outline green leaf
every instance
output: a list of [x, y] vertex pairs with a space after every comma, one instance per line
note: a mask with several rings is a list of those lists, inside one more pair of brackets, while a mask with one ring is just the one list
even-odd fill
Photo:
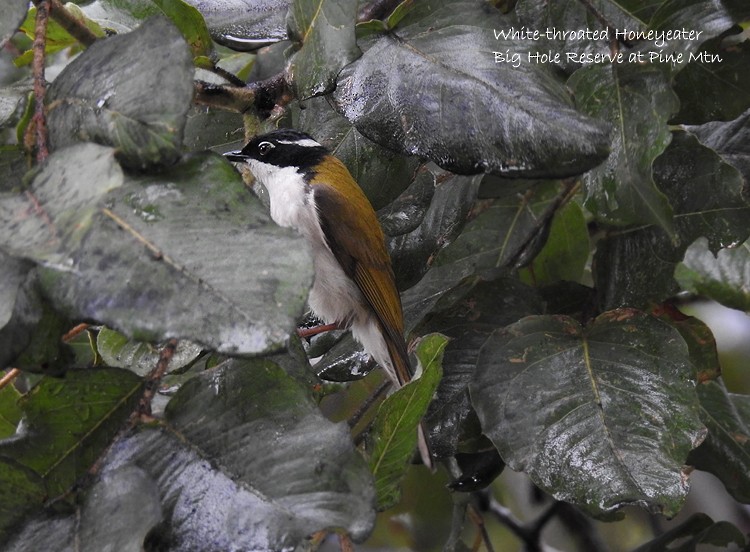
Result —
[[750, 207], [742, 193], [746, 182], [736, 168], [726, 163], [716, 152], [699, 144], [695, 137], [683, 132], [676, 132], [670, 145], [654, 164], [655, 181], [667, 196], [674, 209], [674, 218], [679, 244], [673, 244], [662, 230], [654, 225], [635, 227], [612, 233], [598, 243], [594, 261], [594, 273], [602, 304], [607, 308], [627, 305], [634, 306], [645, 306], [652, 302], [661, 302], [680, 291], [674, 277], [675, 267], [683, 258], [687, 246], [702, 236], [706, 237], [712, 251], [747, 240], [749, 231], [747, 223]]
[[[275, 225], [257, 199], [247, 192], [237, 172], [219, 155], [204, 153], [190, 157], [167, 172], [152, 176], [129, 177], [117, 193], [111, 193], [92, 219], [92, 227], [76, 242], [61, 248], [59, 255], [73, 261], [57, 266], [47, 264], [41, 271], [41, 284], [60, 310], [75, 318], [97, 320], [139, 341], [158, 342], [174, 337], [191, 340], [221, 352], [240, 355], [267, 352], [281, 348], [304, 310], [313, 275], [311, 258], [301, 236]], [[69, 175], [62, 180], [72, 194], [76, 181]], [[43, 217], [39, 224], [46, 229]]]
[[354, 448], [346, 423], [330, 423], [319, 411], [309, 389], [303, 387], [276, 364], [268, 360], [257, 359], [245, 361], [230, 361], [188, 381], [171, 400], [161, 429], [144, 429], [128, 436], [114, 446], [103, 465], [102, 476], [108, 476], [128, 466], [137, 466], [152, 478], [160, 496], [164, 518], [154, 536], [159, 538], [168, 536], [171, 548], [203, 551], [293, 549], [318, 530], [338, 530], [346, 532], [357, 542], [370, 534], [375, 518], [372, 481], [365, 463]]
[[190, 47], [193, 57], [206, 56], [211, 57], [213, 50], [213, 43], [207, 27], [202, 15], [197, 9], [188, 3], [182, 0], [152, 0], [159, 8], [172, 22], [180, 31]]
[[[179, 31], [164, 17], [149, 19], [135, 31], [96, 42], [64, 69], [47, 91], [49, 136], [52, 149], [56, 149], [81, 141], [92, 141], [117, 148], [119, 160], [131, 167], [140, 170], [151, 165], [170, 165], [179, 158], [186, 117], [193, 95], [193, 69], [191, 55]], [[132, 58], [121, 54], [131, 50], [140, 52], [137, 58]]]
[[520, 272], [522, 281], [539, 285], [551, 284], [560, 280], [564, 280], [576, 282], [580, 280], [589, 257], [590, 251], [590, 244], [588, 228], [582, 209], [577, 203], [570, 202], [557, 211], [549, 229], [549, 235], [544, 246], [534, 259], [529, 267]]
[[701, 417], [708, 429], [707, 439], [689, 455], [688, 462], [698, 469], [711, 473], [721, 480], [728, 492], [738, 501], [744, 503], [750, 502], [750, 428], [750, 420], [747, 416], [750, 400], [748, 396], [728, 393], [722, 380], [705, 382], [697, 388], [701, 407]]
[[[154, 370], [159, 360], [162, 349], [143, 342], [128, 339], [125, 335], [105, 327], [98, 331], [96, 342], [96, 347], [104, 362], [108, 366], [128, 369], [140, 376], [145, 376]], [[168, 372], [178, 370], [189, 364], [199, 356], [202, 350], [200, 346], [185, 340], [180, 340], [170, 360]]]
[[737, 169], [744, 180], [746, 186], [750, 186], [750, 108], [736, 119], [726, 122], [711, 122], [701, 125], [685, 127], [686, 131], [695, 136], [701, 144], [715, 151], [723, 161]]
[[726, 548], [730, 543], [741, 547], [746, 544], [745, 538], [740, 530], [732, 524], [726, 521], [714, 522], [710, 517], [702, 513], [697, 513], [678, 526], [666, 532], [655, 539], [637, 548], [634, 552], [662, 552], [666, 550], [673, 552], [696, 552], [707, 549], [700, 545], [710, 545]]
[[[21, 395], [11, 383], [0, 389], [0, 440], [7, 438], [15, 434], [18, 425], [22, 417], [22, 408], [17, 404]], [[6, 373], [0, 372], [4, 376]]]
[[734, 247], [721, 249], [715, 255], [709, 250], [707, 238], [699, 238], [686, 249], [684, 260], [675, 268], [675, 278], [682, 288], [693, 293], [707, 297], [729, 307], [750, 312], [750, 241]]
[[129, 372], [117, 369], [69, 371], [64, 379], [46, 377], [22, 398], [20, 405], [28, 424], [28, 430], [19, 438], [0, 442], [0, 458], [11, 458], [16, 462], [30, 469], [44, 480], [47, 497], [56, 497], [67, 491], [79, 477], [84, 474], [110, 443], [138, 402], [142, 388], [141, 380]]
[[589, 115], [613, 122], [614, 126], [612, 153], [603, 164], [583, 176], [586, 196], [584, 205], [602, 222], [617, 225], [640, 224], [655, 224], [662, 228], [671, 238], [675, 239], [672, 208], [666, 196], [657, 188], [652, 175], [652, 164], [672, 140], [666, 122], [680, 106], [670, 86], [668, 72], [654, 65], [613, 64], [584, 67], [573, 74], [568, 83], [574, 91], [579, 108]]
[[543, 305], [535, 291], [512, 278], [500, 278], [494, 281], [476, 280], [473, 286], [460, 289], [464, 295], [449, 308], [427, 318], [426, 322], [416, 328], [413, 333], [419, 335], [436, 332], [446, 335], [450, 340], [445, 349], [442, 365], [443, 375], [433, 400], [424, 419], [424, 425], [434, 455], [438, 458], [451, 458], [470, 441], [476, 441], [481, 432], [476, 415], [469, 398], [469, 385], [473, 379], [480, 351], [494, 330], [512, 323], [525, 316], [542, 313]]
[[510, 468], [527, 473], [536, 484], [559, 500], [569, 501], [595, 516], [607, 516], [626, 504], [635, 504], [670, 517], [680, 511], [688, 490], [684, 465], [688, 452], [700, 443], [706, 431], [701, 422], [688, 349], [680, 334], [667, 324], [631, 308], [603, 313], [585, 328], [567, 316], [529, 316], [501, 331], [496, 331], [480, 352], [475, 380], [470, 387], [471, 397], [485, 432]]
[[46, 489], [43, 481], [36, 473], [14, 461], [13, 459], [0, 457], [0, 538], [5, 542], [17, 524], [27, 516], [29, 512], [42, 504], [46, 496]]
[[392, 150], [428, 158], [446, 170], [460, 174], [490, 172], [520, 176], [568, 176], [582, 173], [601, 162], [609, 152], [608, 125], [581, 114], [572, 107], [568, 93], [548, 68], [541, 64], [521, 63], [517, 68], [508, 63], [495, 64], [493, 51], [508, 51], [522, 56], [527, 55], [527, 44], [511, 40], [494, 40], [493, 29], [509, 28], [518, 22], [484, 2], [440, 2], [421, 4], [406, 16], [396, 30], [372, 41], [362, 57], [342, 70], [332, 97], [337, 109], [366, 137]]
[[357, 4], [348, 0], [296, 0], [292, 2], [287, 21], [289, 35], [298, 50], [290, 55], [287, 67], [287, 74], [299, 100], [303, 100], [330, 92], [335, 87], [335, 79], [340, 70], [358, 57], [361, 54], [356, 42], [355, 27]]
[[[705, 44], [700, 50], [707, 55], [698, 60], [689, 64], [675, 77], [674, 88], [680, 99], [680, 110], [670, 122], [695, 125], [716, 121], [725, 121], [737, 118], [750, 107], [750, 41], [744, 40], [738, 43], [732, 43], [730, 38], [722, 36]], [[714, 61], [718, 55], [721, 62]], [[722, 86], [715, 86], [720, 82]]]
[[400, 498], [400, 482], [404, 475], [408, 462], [414, 454], [417, 442], [417, 428], [428, 407], [442, 375], [442, 362], [443, 352], [448, 342], [447, 338], [438, 334], [431, 334], [421, 339], [416, 352], [422, 371], [421, 376], [396, 391], [383, 401], [376, 416], [369, 436], [374, 443], [369, 462], [370, 469], [374, 477], [378, 509], [382, 511], [396, 504]]

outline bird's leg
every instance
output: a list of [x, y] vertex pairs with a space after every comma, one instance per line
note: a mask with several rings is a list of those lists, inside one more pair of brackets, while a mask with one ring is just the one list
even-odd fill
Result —
[[340, 329], [339, 325], [335, 323], [330, 324], [324, 324], [311, 327], [307, 328], [297, 328], [297, 334], [300, 338], [304, 338], [311, 337], [318, 334], [333, 330]]

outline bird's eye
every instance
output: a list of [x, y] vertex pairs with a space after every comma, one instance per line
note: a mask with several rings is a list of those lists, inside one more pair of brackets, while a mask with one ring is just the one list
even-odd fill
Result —
[[272, 143], [264, 141], [265, 142], [261, 142], [258, 146], [258, 151], [260, 155], [264, 156], [268, 154], [275, 147]]

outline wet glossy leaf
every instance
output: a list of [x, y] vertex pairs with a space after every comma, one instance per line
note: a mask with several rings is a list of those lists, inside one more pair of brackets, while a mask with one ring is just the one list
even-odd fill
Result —
[[[701, 51], [706, 53], [706, 57], [689, 64], [675, 77], [675, 91], [680, 99], [680, 110], [671, 122], [695, 125], [717, 121], [727, 121], [737, 118], [750, 107], [750, 43], [746, 40], [737, 44], [733, 44], [721, 37], [704, 44]], [[720, 62], [716, 61], [713, 56], [719, 56]], [[716, 82], [721, 82], [722, 86], [716, 86]]]
[[705, 441], [689, 455], [688, 462], [698, 469], [709, 472], [721, 480], [729, 493], [737, 500], [743, 503], [750, 503], [750, 476], [747, 471], [750, 464], [750, 421], [746, 416], [750, 402], [749, 396], [728, 393], [722, 380], [707, 382], [697, 387], [701, 408], [701, 418], [709, 430]]
[[6, 250], [18, 256], [66, 269], [70, 264], [67, 249], [76, 247], [90, 226], [98, 205], [109, 191], [122, 185], [124, 177], [114, 158], [114, 150], [93, 144], [79, 144], [53, 154], [36, 175], [30, 189], [22, 194], [6, 194], [0, 198], [0, 244]]
[[[143, 342], [128, 339], [126, 335], [104, 327], [97, 333], [96, 348], [106, 366], [128, 369], [140, 376], [145, 376], [154, 370], [159, 360], [162, 349]], [[196, 359], [202, 351], [201, 347], [186, 340], [180, 340], [170, 360], [168, 371], [171, 372], [184, 367]]]
[[299, 128], [309, 133], [318, 141], [329, 149], [337, 157], [343, 161], [376, 210], [383, 208], [393, 201], [412, 182], [419, 163], [417, 158], [398, 155], [363, 136], [351, 123], [333, 109], [326, 98], [312, 98], [304, 103], [299, 115]]
[[9, 458], [39, 475], [44, 482], [46, 497], [53, 498], [59, 496], [70, 488], [77, 478], [81, 477], [102, 453], [130, 415], [140, 397], [142, 382], [139, 378], [127, 371], [115, 369], [69, 371], [64, 379], [46, 377], [22, 398], [20, 404], [28, 424], [19, 438], [0, 442], [0, 458]]
[[[67, 66], [47, 91], [49, 136], [52, 147], [56, 149], [81, 141], [91, 141], [116, 147], [121, 161], [139, 170], [150, 165], [170, 165], [178, 159], [186, 117], [193, 95], [193, 69], [191, 55], [179, 31], [164, 17], [150, 19], [135, 31], [97, 42]], [[131, 49], [139, 53], [137, 58], [121, 55]], [[153, 91], [154, 83], [159, 83], [159, 90]]]
[[76, 543], [81, 551], [92, 552], [109, 550], [121, 552], [141, 552], [144, 548], [144, 540], [148, 533], [162, 520], [162, 506], [156, 483], [144, 470], [132, 465], [128, 465], [104, 474], [88, 492], [80, 512], [80, 517], [78, 522]]
[[315, 531], [338, 528], [347, 532], [357, 541], [369, 534], [374, 520], [372, 479], [364, 462], [354, 448], [346, 424], [335, 424], [322, 417], [310, 393], [275, 364], [265, 359], [241, 362], [231, 362], [192, 379], [182, 387], [168, 405], [164, 430], [143, 430], [118, 443], [109, 456], [103, 474], [130, 465], [138, 466], [154, 479], [161, 495], [164, 520], [161, 529], [174, 549], [202, 551], [247, 550], [278, 550], [295, 547]]
[[73, 544], [76, 522], [74, 515], [44, 513], [30, 518], [20, 531], [8, 540], [5, 548], [9, 552], [27, 552], [39, 550], [55, 550], [61, 552], [76, 552]]
[[425, 413], [441, 378], [443, 352], [448, 341], [445, 337], [438, 334], [432, 334], [424, 337], [417, 347], [416, 353], [422, 370], [421, 376], [396, 391], [383, 401], [375, 418], [370, 434], [374, 446], [369, 458], [369, 465], [374, 477], [378, 509], [382, 511], [396, 504], [400, 498], [400, 482], [404, 475], [408, 462], [413, 455], [417, 444], [417, 431], [421, 418]]
[[157, 15], [162, 12], [152, 0], [130, 0], [126, 1], [116, 0], [96, 0], [81, 6], [82, 10], [87, 16], [115, 33], [121, 34], [126, 33], [136, 28], [148, 18]]
[[687, 126], [686, 130], [697, 138], [701, 144], [714, 150], [724, 161], [737, 169], [740, 173], [745, 182], [746, 190], [750, 183], [750, 108], [736, 119], [726, 122], [710, 122], [702, 125], [692, 126]]
[[679, 287], [674, 279], [675, 266], [681, 261], [688, 246], [700, 236], [707, 237], [711, 251], [746, 240], [750, 231], [747, 224], [750, 208], [743, 195], [744, 180], [737, 170], [723, 161], [714, 151], [701, 145], [694, 137], [682, 132], [676, 132], [668, 150], [654, 163], [654, 173], [657, 184], [667, 196], [674, 209], [675, 223], [679, 243], [676, 247], [660, 229], [654, 226], [637, 227], [611, 233], [606, 239], [599, 242], [594, 260], [595, 277], [603, 305], [607, 308], [626, 305], [642, 306], [652, 302], [661, 302], [678, 292]]
[[302, 312], [312, 277], [312, 263], [301, 237], [272, 223], [257, 199], [247, 192], [235, 170], [217, 154], [198, 154], [159, 176], [131, 177], [118, 192], [107, 196], [108, 208], [99, 207], [90, 231], [59, 254], [70, 260], [60, 268], [46, 266], [41, 274], [44, 288], [60, 308], [74, 317], [97, 320], [140, 341], [159, 342], [171, 337], [186, 338], [218, 351], [236, 354], [251, 354], [280, 349]]
[[651, 541], [637, 548], [634, 552], [662, 552], [666, 550], [673, 552], [697, 552], [705, 549], [705, 545], [720, 546], [724, 548], [731, 544], [739, 546], [744, 546], [746, 542], [742, 532], [730, 522], [722, 521], [715, 523], [708, 515], [701, 513], [696, 513], [680, 525], [670, 530]]
[[469, 399], [469, 384], [473, 379], [480, 350], [495, 329], [501, 328], [525, 316], [542, 312], [542, 302], [533, 290], [508, 277], [492, 281], [478, 281], [473, 288], [467, 288], [463, 297], [450, 308], [428, 318], [426, 322], [415, 330], [417, 335], [432, 332], [439, 332], [450, 338], [443, 357], [443, 376], [424, 420], [433, 454], [439, 458], [447, 458], [455, 455], [467, 440], [476, 439], [481, 431], [473, 408]]
[[635, 504], [668, 516], [680, 511], [688, 490], [683, 466], [689, 451], [702, 441], [706, 431], [700, 420], [688, 348], [676, 329], [639, 311], [623, 309], [602, 314], [586, 329], [570, 318], [559, 316], [530, 316], [494, 334], [480, 352], [476, 378], [470, 387], [471, 397], [485, 432], [510, 468], [526, 472], [536, 484], [559, 500], [570, 501], [596, 516], [606, 516], [625, 504]]
[[465, 225], [469, 214], [474, 205], [481, 180], [480, 176], [470, 177], [450, 174], [434, 166], [428, 166], [420, 169], [416, 179], [432, 183], [433, 193], [426, 209], [422, 213], [418, 207], [416, 214], [409, 206], [399, 211], [390, 209], [389, 215], [394, 219], [420, 221], [412, 231], [388, 238], [387, 243], [396, 275], [399, 289], [408, 288], [418, 282], [441, 251], [455, 240]]
[[735, 247], [722, 249], [715, 255], [709, 250], [708, 241], [704, 238], [700, 238], [689, 246], [685, 253], [685, 257], [675, 270], [675, 278], [682, 288], [693, 293], [710, 298], [732, 308], [746, 311], [750, 311], [750, 243], [746, 242]]
[[4, 46], [5, 42], [11, 38], [23, 21], [28, 9], [28, 3], [24, 0], [0, 0], [0, 11], [4, 14], [0, 21], [0, 47]]
[[674, 238], [673, 211], [666, 196], [657, 187], [652, 176], [652, 164], [672, 139], [666, 122], [680, 105], [670, 86], [668, 73], [656, 65], [612, 64], [581, 68], [568, 81], [574, 91], [579, 108], [588, 114], [614, 123], [612, 153], [603, 164], [584, 175], [585, 205], [600, 221], [616, 225], [641, 224], [656, 224]]
[[0, 146], [0, 192], [9, 191], [18, 188], [22, 185], [22, 177], [27, 169], [27, 162], [26, 157], [22, 149], [17, 146]]
[[[445, 169], [460, 174], [491, 172], [507, 174], [562, 176], [582, 173], [601, 162], [609, 153], [608, 125], [589, 118], [574, 110], [566, 91], [544, 65], [523, 63], [518, 67], [495, 63], [492, 52], [509, 50], [525, 55], [527, 46], [516, 41], [494, 40], [493, 28], [510, 28], [516, 21], [482, 2], [442, 2], [436, 5], [422, 4], [411, 12], [394, 31], [371, 41], [363, 56], [340, 72], [333, 98], [337, 107], [366, 137], [395, 151], [429, 158]], [[563, 127], [569, 130], [562, 134], [555, 130]]]
[[[24, 87], [8, 87], [0, 89], [0, 129], [12, 127], [17, 124], [25, 111], [28, 100], [28, 90]], [[13, 150], [4, 148], [7, 153]]]
[[355, 22], [358, 3], [347, 0], [294, 0], [291, 5], [287, 22], [290, 38], [298, 50], [290, 56], [287, 68], [287, 78], [295, 90], [297, 98], [302, 100], [329, 92], [334, 88], [336, 76], [342, 68], [361, 55], [355, 38]]
[[213, 0], [186, 0], [202, 13], [214, 39], [218, 42], [236, 50], [247, 51], [256, 49], [266, 44], [287, 39], [286, 15], [292, 4], [292, 0], [226, 0], [219, 4]]

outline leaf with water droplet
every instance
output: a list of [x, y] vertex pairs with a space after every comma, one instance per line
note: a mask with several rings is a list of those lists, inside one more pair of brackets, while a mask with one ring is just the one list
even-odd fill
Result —
[[481, 420], [483, 432], [490, 438], [510, 468], [526, 472], [535, 483], [558, 499], [572, 502], [594, 516], [608, 516], [624, 505], [634, 504], [668, 516], [678, 513], [689, 491], [684, 466], [688, 453], [704, 439], [706, 430], [701, 421], [688, 347], [678, 332], [668, 324], [631, 308], [603, 313], [584, 329], [572, 318], [561, 316], [531, 316], [493, 334], [480, 352], [475, 379], [470, 388], [472, 402]]

